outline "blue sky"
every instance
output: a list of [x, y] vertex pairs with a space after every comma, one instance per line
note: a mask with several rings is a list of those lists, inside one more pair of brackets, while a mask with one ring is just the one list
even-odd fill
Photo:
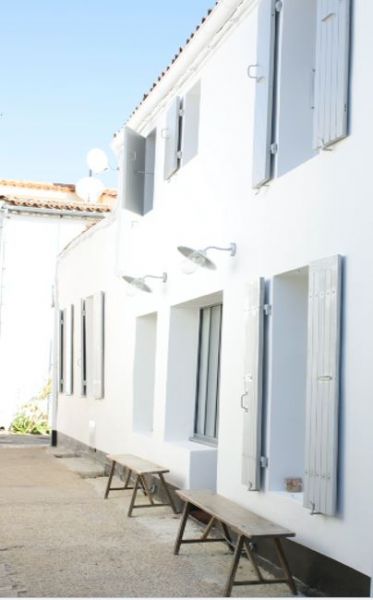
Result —
[[[0, 178], [73, 183], [88, 173], [84, 158], [91, 147], [102, 147], [113, 158], [109, 147], [113, 132], [118, 130], [156, 78], [210, 7], [214, 4], [214, 0], [13, 0], [2, 3], [1, 77], [0, 90]], [[102, 176], [107, 186], [115, 184], [115, 172]]]

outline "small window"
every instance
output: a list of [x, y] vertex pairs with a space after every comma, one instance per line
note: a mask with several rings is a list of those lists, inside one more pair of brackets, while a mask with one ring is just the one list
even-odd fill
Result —
[[222, 312], [222, 304], [213, 306], [202, 308], [200, 312], [200, 325], [198, 358], [197, 379], [196, 405], [195, 420], [195, 438], [208, 442], [217, 443], [218, 427], [218, 415], [220, 356]]

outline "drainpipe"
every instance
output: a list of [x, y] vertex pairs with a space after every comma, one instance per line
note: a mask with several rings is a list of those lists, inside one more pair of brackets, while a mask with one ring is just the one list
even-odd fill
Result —
[[5, 248], [4, 244], [5, 224], [7, 216], [8, 211], [6, 206], [5, 206], [4, 202], [0, 202], [0, 337], [1, 339], [2, 323], [2, 316], [3, 294], [3, 283], [5, 267]]

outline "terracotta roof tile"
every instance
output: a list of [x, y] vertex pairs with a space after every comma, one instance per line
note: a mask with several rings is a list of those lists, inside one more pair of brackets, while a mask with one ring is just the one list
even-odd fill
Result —
[[[0, 182], [0, 186], [7, 187], [27, 188], [27, 189], [31, 190], [52, 191], [56, 192], [75, 193], [75, 184], [58, 183], [40, 182], [20, 180], [14, 180], [2, 179]], [[100, 204], [105, 202], [105, 199], [115, 199], [117, 196], [117, 190], [108, 188], [104, 190], [100, 197]]]
[[220, 0], [216, 0], [214, 5], [212, 8], [208, 9], [207, 13], [201, 20], [194, 30], [186, 40], [183, 46], [180, 46], [177, 52], [173, 57], [171, 61], [154, 82], [146, 93], [144, 93], [143, 97], [139, 104], [137, 105], [128, 118], [126, 122], [133, 116], [144, 102], [149, 95], [159, 83], [163, 78], [191, 41], [196, 33], [200, 28], [206, 21], [217, 5], [219, 4]]
[[100, 213], [107, 213], [111, 212], [112, 208], [110, 205], [101, 203], [99, 204], [58, 200], [54, 200], [29, 198], [23, 198], [7, 196], [0, 196], [0, 199], [5, 201], [7, 205], [19, 206], [24, 207], [43, 208], [61, 210], [65, 210]]

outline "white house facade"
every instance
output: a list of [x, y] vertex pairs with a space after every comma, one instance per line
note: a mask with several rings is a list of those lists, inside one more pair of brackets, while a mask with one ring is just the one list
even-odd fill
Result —
[[345, 584], [346, 595], [367, 595], [373, 571], [373, 544], [370, 533], [373, 522], [373, 479], [371, 475], [373, 406], [373, 321], [369, 309], [373, 296], [372, 206], [369, 192], [371, 111], [373, 91], [371, 76], [373, 2], [369, 0], [220, 0], [113, 140], [120, 168], [119, 199], [116, 212], [74, 241], [59, 257], [57, 272], [57, 314], [60, 343], [57, 408], [54, 426], [64, 443], [77, 442], [104, 452], [130, 452], [170, 467], [170, 482], [180, 488], [209, 488], [296, 532], [294, 563], [298, 552], [313, 573], [300, 573], [313, 586], [332, 592], [332, 569]]
[[53, 360], [53, 339], [54, 325], [53, 294], [56, 258], [62, 248], [88, 226], [100, 220], [109, 212], [114, 198], [111, 192], [104, 195], [98, 205], [84, 203], [76, 196], [74, 186], [57, 184], [8, 180], [0, 180], [0, 399], [0, 427], [8, 428], [19, 408], [39, 395], [50, 379]]

